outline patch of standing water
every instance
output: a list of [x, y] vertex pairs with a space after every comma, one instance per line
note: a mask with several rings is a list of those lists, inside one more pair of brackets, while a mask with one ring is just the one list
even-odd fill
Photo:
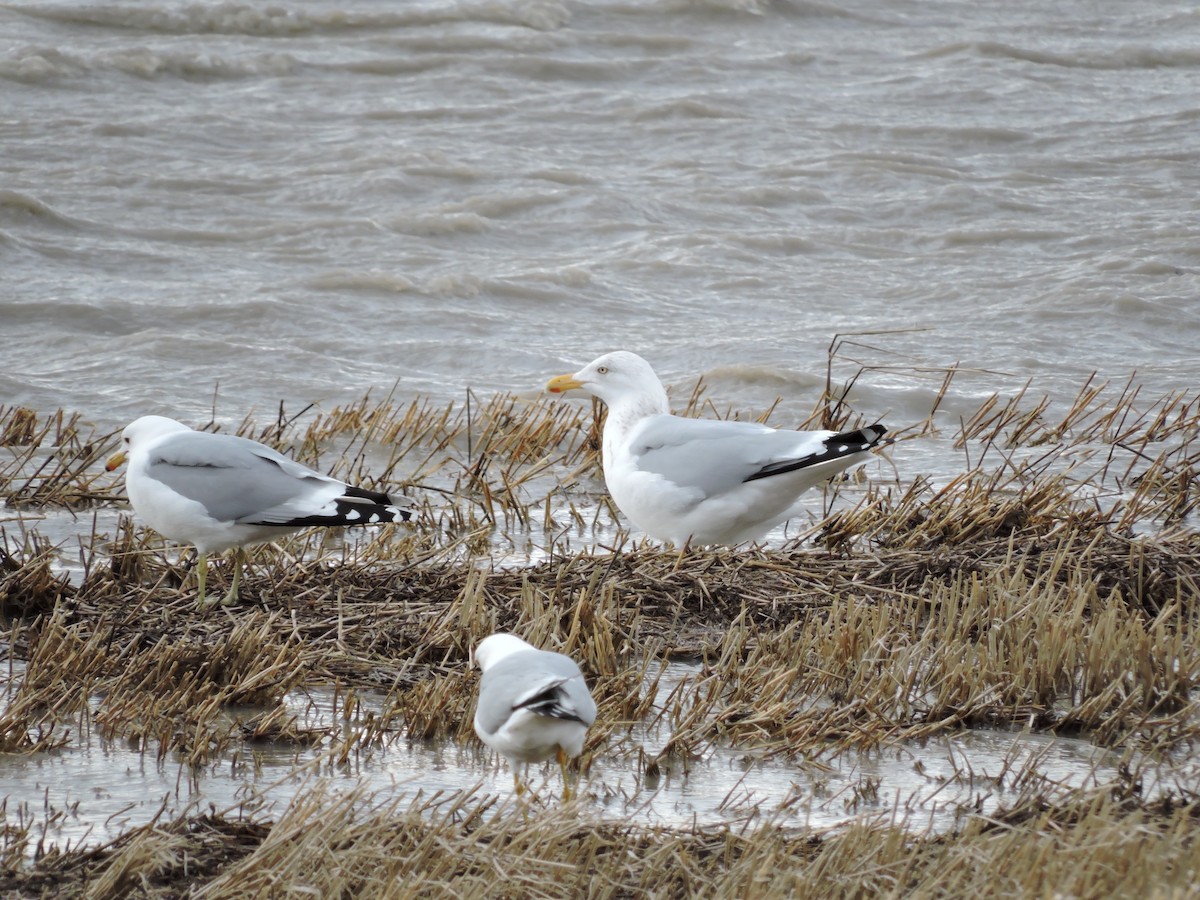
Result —
[[[597, 750], [579, 785], [585, 803], [601, 818], [668, 826], [743, 827], [765, 822], [800, 828], [832, 829], [862, 817], [886, 820], [915, 831], [947, 832], [972, 814], [987, 814], [1032, 784], [1053, 792], [1116, 782], [1120, 761], [1083, 740], [983, 730], [965, 730], [867, 752], [845, 751], [820, 760], [756, 759], [752, 753], [717, 747], [685, 765], [664, 761], [659, 775], [648, 776], [642, 763], [670, 738], [665, 729], [635, 730]], [[33, 825], [34, 851], [101, 844], [160, 815], [170, 818], [190, 810], [241, 813], [274, 819], [315, 779], [332, 781], [337, 789], [395, 793], [470, 792], [508, 796], [515, 790], [507, 765], [475, 743], [415, 740], [402, 734], [365, 750], [352, 739], [360, 717], [379, 714], [384, 696], [359, 695], [356, 717], [343, 719], [341, 702], [334, 690], [312, 689], [290, 693], [284, 701], [298, 728], [343, 738], [315, 747], [269, 742], [241, 743], [210, 764], [193, 768], [174, 756], [101, 736], [84, 715], [66, 724], [71, 738], [60, 750], [0, 756], [6, 824]], [[538, 803], [555, 803], [561, 788], [556, 765], [548, 764], [527, 773]], [[657, 686], [660, 693], [697, 671], [689, 665], [672, 664]], [[229, 710], [233, 718], [249, 718], [262, 710]], [[9, 670], [14, 682], [24, 673], [16, 662]], [[335, 748], [358, 747], [346, 754]]]

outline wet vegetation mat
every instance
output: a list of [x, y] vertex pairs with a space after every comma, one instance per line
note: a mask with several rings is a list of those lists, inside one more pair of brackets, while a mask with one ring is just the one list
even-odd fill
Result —
[[1006, 896], [1190, 896], [1197, 860], [1194, 811], [1187, 807], [1140, 808], [1100, 795], [1080, 796], [1050, 809], [1032, 800], [992, 818], [975, 818], [954, 835], [921, 839], [878, 823], [858, 820], [834, 833], [799, 833], [767, 823], [750, 830], [666, 829], [592, 820], [583, 802], [533, 808], [465, 794], [401, 800], [349, 794], [332, 796], [318, 786], [298, 800], [269, 826], [203, 814], [141, 827], [94, 851], [49, 855], [21, 876], [0, 874], [0, 889], [33, 897], [277, 897], [487, 897]]
[[[60, 759], [99, 742], [196, 784], [139, 821], [92, 831], [63, 829], [79, 810], [6, 796], [0, 823], [0, 895], [74, 897], [1188, 896], [1200, 867], [1200, 773], [1194, 760], [1200, 735], [1200, 539], [1193, 529], [1200, 409], [1185, 395], [1143, 403], [1134, 386], [1085, 385], [1069, 410], [1030, 397], [990, 398], [949, 425], [936, 414], [955, 372], [942, 373], [929, 419], [899, 430], [887, 458], [813, 498], [816, 515], [769, 549], [663, 548], [625, 535], [598, 479], [597, 409], [504, 396], [441, 407], [370, 400], [328, 413], [311, 410], [236, 429], [333, 474], [421, 498], [416, 527], [296, 536], [253, 552], [238, 607], [198, 610], [187, 553], [134, 524], [123, 511], [120, 485], [99, 468], [116, 437], [92, 432], [75, 416], [0, 409], [0, 486], [7, 515], [0, 536], [0, 638], [7, 652], [0, 717], [0, 766]], [[578, 659], [600, 706], [583, 755], [574, 764], [579, 796], [560, 802], [554, 777], [524, 796], [480, 775], [505, 765], [486, 755], [470, 727], [477, 682], [470, 649], [498, 629]], [[1011, 754], [986, 767], [961, 748], [939, 769], [935, 749], [976, 733], [1087, 747], [1102, 761], [1067, 775], [1050, 770], [1044, 754]], [[384, 787], [356, 776], [422, 746], [467, 764], [456, 788], [410, 776]], [[647, 799], [668, 784], [712, 792], [711, 815], [671, 820], [646, 814]], [[923, 440], [962, 457], [961, 472], [925, 479], [905, 459]], [[828, 393], [807, 426], [856, 424], [844, 398], [858, 373]], [[897, 758], [926, 794], [889, 792], [880, 766]], [[219, 777], [245, 783], [234, 803], [206, 801], [202, 784]], [[254, 780], [267, 752], [291, 756], [286, 775]], [[729, 786], [708, 780], [717, 759], [739, 772]], [[709, 415], [733, 415], [710, 407], [698, 385], [686, 408]], [[766, 800], [756, 781], [769, 773], [782, 788]], [[219, 587], [229, 572], [217, 564], [209, 577]], [[814, 820], [815, 803], [840, 815]]]

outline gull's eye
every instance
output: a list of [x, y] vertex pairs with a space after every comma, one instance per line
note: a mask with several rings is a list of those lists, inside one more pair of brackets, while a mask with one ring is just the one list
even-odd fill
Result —
[[599, 366], [596, 371], [600, 375], [605, 375], [609, 372], [609, 368], [606, 366]]

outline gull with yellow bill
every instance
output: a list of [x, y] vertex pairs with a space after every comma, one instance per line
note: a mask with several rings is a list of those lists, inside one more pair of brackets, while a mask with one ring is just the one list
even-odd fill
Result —
[[601, 400], [608, 406], [601, 449], [605, 483], [616, 505], [631, 522], [653, 538], [678, 545], [732, 545], [761, 539], [774, 527], [795, 514], [799, 495], [851, 466], [865, 461], [870, 451], [880, 443], [887, 429], [878, 424], [847, 432], [779, 430], [757, 423], [679, 417], [670, 414], [666, 390], [650, 365], [642, 357], [624, 350], [603, 355], [572, 375], [556, 376], [546, 385], [551, 394], [578, 390]]
[[404, 499], [350, 485], [310, 469], [260, 443], [237, 436], [200, 432], [167, 417], [144, 416], [127, 425], [122, 434], [123, 448], [108, 459], [108, 472], [129, 461], [125, 481], [129, 500], [138, 518], [170, 540], [195, 545], [197, 553], [198, 604], [206, 606], [207, 555], [235, 548], [233, 576], [223, 606], [237, 601], [245, 546], [269, 542], [306, 527], [360, 525], [408, 521], [412, 515]]

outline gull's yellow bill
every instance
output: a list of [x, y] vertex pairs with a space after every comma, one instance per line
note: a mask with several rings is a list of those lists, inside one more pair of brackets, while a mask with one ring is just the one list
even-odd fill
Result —
[[553, 378], [546, 384], [546, 390], [552, 393], [560, 393], [571, 390], [582, 388], [582, 383], [576, 380], [573, 375], [561, 375]]

